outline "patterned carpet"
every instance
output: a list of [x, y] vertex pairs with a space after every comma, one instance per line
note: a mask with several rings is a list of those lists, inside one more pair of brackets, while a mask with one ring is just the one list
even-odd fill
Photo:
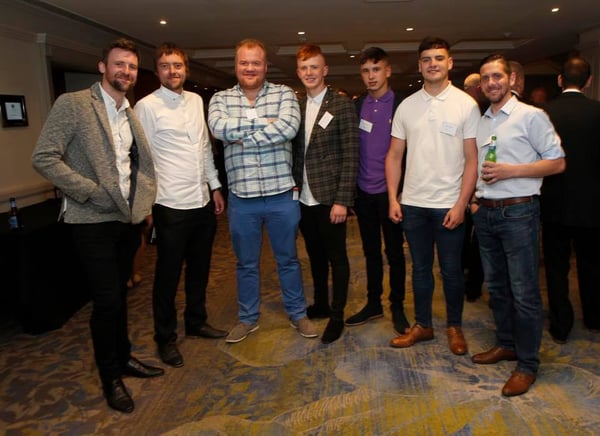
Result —
[[[339, 341], [327, 346], [316, 340], [303, 339], [291, 328], [283, 310], [272, 256], [266, 240], [262, 262], [262, 299], [260, 329], [241, 343], [230, 345], [221, 340], [189, 339], [181, 337], [179, 345], [185, 359], [185, 367], [177, 369], [168, 368], [164, 377], [148, 380], [126, 378], [137, 408], [131, 416], [112, 411], [105, 405], [93, 360], [88, 325], [90, 306], [85, 306], [60, 329], [37, 336], [24, 335], [15, 327], [5, 326], [0, 334], [0, 433], [10, 435], [72, 434], [197, 435], [482, 435], [504, 434], [561, 435], [600, 434], [600, 337], [582, 328], [579, 314], [570, 342], [557, 346], [544, 330], [539, 379], [528, 394], [510, 399], [503, 398], [499, 391], [515, 365], [512, 361], [489, 366], [474, 366], [469, 355], [494, 345], [493, 321], [486, 299], [465, 304], [464, 329], [471, 352], [465, 356], [452, 356], [447, 346], [443, 300], [438, 275], [434, 309], [436, 340], [401, 351], [387, 347], [393, 332], [387, 306], [385, 317], [362, 326], [347, 328]], [[235, 324], [237, 311], [234, 264], [225, 216], [220, 220], [208, 297], [209, 323], [226, 330]], [[147, 248], [142, 283], [130, 292], [130, 332], [137, 357], [159, 365], [152, 338], [151, 295], [154, 247]], [[355, 218], [350, 219], [348, 244], [351, 263], [351, 279], [347, 315], [361, 308], [365, 297], [364, 263]], [[299, 240], [299, 250], [304, 271], [307, 296], [312, 292], [304, 246]], [[408, 280], [407, 315], [413, 320], [412, 292]], [[178, 293], [178, 305], [183, 310], [182, 292]], [[318, 321], [318, 328], [324, 329], [326, 321]]]

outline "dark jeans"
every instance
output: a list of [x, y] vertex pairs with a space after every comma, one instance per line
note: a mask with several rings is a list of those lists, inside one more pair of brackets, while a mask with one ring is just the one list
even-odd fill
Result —
[[549, 306], [550, 332], [557, 339], [566, 340], [574, 323], [574, 312], [569, 297], [569, 283], [568, 276], [570, 267], [571, 247], [572, 243], [576, 256], [577, 274], [584, 326], [591, 329], [600, 329], [600, 293], [598, 289], [600, 281], [600, 229], [594, 229], [565, 226], [561, 224], [550, 222], [544, 222], [542, 228], [543, 247]]
[[438, 260], [443, 280], [443, 288], [446, 304], [447, 326], [461, 326], [464, 301], [464, 281], [461, 258], [461, 253], [464, 236], [464, 223], [451, 231], [441, 225], [449, 209], [426, 208], [402, 205], [403, 217], [403, 226], [408, 243], [413, 263], [413, 287], [415, 303], [415, 319], [418, 324], [424, 327], [432, 327], [432, 303], [434, 288], [433, 263], [434, 259], [434, 244], [437, 249]]
[[214, 206], [211, 201], [206, 207], [187, 210], [174, 209], [157, 204], [153, 206], [153, 218], [157, 239], [157, 256], [153, 296], [153, 304], [155, 340], [160, 345], [176, 339], [177, 315], [175, 304], [175, 298], [184, 262], [185, 262], [185, 290], [186, 300], [184, 318], [186, 330], [201, 327], [207, 320], [205, 305], [213, 242], [216, 230], [216, 218], [214, 214]]
[[463, 271], [465, 271], [465, 293], [467, 298], [476, 299], [482, 295], [482, 289], [484, 278], [479, 249], [479, 243], [474, 229], [473, 220], [471, 215], [468, 211], [465, 215], [465, 236], [462, 253]]
[[303, 235], [310, 262], [314, 286], [314, 299], [316, 305], [327, 306], [329, 298], [328, 287], [329, 265], [331, 265], [333, 291], [330, 315], [332, 319], [343, 320], [343, 311], [346, 304], [347, 298], [350, 271], [346, 248], [346, 223], [332, 224], [329, 218], [331, 206], [322, 205], [308, 206], [301, 204], [301, 212], [300, 229]]
[[389, 277], [390, 291], [389, 298], [392, 312], [402, 310], [405, 296], [405, 284], [406, 270], [403, 246], [404, 239], [402, 224], [395, 224], [388, 218], [389, 204], [387, 193], [370, 194], [358, 189], [354, 208], [357, 215], [363, 250], [366, 259], [367, 289], [368, 304], [381, 305], [381, 296], [383, 292], [383, 281], [384, 275], [382, 249], [382, 235], [383, 233], [384, 249], [389, 267]]
[[106, 383], [121, 376], [122, 369], [130, 358], [131, 346], [128, 335], [127, 314], [127, 281], [131, 274], [134, 255], [141, 241], [141, 226], [118, 222], [108, 222], [92, 224], [72, 224], [74, 241], [89, 288], [92, 302], [92, 311], [90, 325], [95, 357], [101, 380]]
[[517, 370], [536, 375], [539, 365], [538, 351], [541, 343], [543, 316], [542, 300], [538, 280], [539, 221], [540, 213], [539, 199], [529, 203], [525, 203], [499, 208], [488, 208], [482, 205], [473, 216], [476, 231], [479, 239], [480, 249], [486, 284], [491, 297], [492, 309], [496, 326], [497, 346], [516, 351], [518, 359]]

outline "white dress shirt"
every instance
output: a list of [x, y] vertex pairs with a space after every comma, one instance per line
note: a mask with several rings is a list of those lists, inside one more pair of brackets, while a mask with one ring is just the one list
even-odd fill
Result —
[[157, 194], [156, 203], [170, 208], [186, 210], [205, 206], [211, 200], [209, 188], [216, 189], [220, 187], [205, 119], [202, 97], [192, 92], [184, 91], [180, 94], [161, 86], [160, 88], [137, 103], [135, 109], [151, 146], [157, 180]]
[[[305, 119], [305, 150], [304, 148], [305, 157], [309, 146], [310, 139], [314, 125], [317, 120], [317, 116], [319, 112], [323, 99], [327, 91], [327, 86], [316, 97], [312, 98], [307, 96]], [[303, 172], [303, 184], [301, 192], [300, 201], [304, 204], [310, 206], [318, 205], [319, 203], [312, 194], [307, 179], [306, 164], [305, 162]]]

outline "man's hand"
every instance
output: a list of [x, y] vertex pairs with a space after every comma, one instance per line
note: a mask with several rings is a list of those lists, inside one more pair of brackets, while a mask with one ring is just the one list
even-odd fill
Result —
[[334, 224], [342, 223], [346, 221], [347, 213], [347, 207], [342, 205], [336, 204], [334, 204], [331, 209], [330, 214], [330, 221], [333, 225]]
[[214, 211], [215, 215], [220, 215], [225, 209], [225, 202], [221, 192], [220, 189], [217, 189], [213, 191], [212, 195], [214, 203]]
[[454, 205], [448, 212], [444, 218], [443, 225], [446, 229], [452, 230], [456, 228], [464, 222], [465, 210], [466, 210], [465, 206], [461, 207]]
[[396, 224], [402, 222], [403, 218], [402, 209], [400, 203], [397, 201], [393, 201], [395, 202], [390, 202], [389, 209], [389, 218], [392, 222]]

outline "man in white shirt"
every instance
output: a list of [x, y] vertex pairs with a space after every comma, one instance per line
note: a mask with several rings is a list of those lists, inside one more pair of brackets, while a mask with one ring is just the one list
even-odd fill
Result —
[[[461, 329], [464, 292], [464, 282], [461, 261], [461, 253], [464, 236], [464, 218], [467, 205], [474, 188], [477, 171], [477, 156], [475, 140], [477, 125], [480, 116], [476, 101], [450, 83], [448, 75], [453, 65], [448, 42], [438, 38], [426, 38], [419, 46], [419, 69], [423, 76], [424, 84], [422, 89], [404, 100], [397, 109], [393, 119], [390, 149], [386, 158], [386, 176], [390, 206], [389, 215], [393, 223], [402, 221], [413, 264], [413, 287], [415, 303], [415, 324], [408, 333], [392, 339], [391, 346], [400, 348], [409, 347], [418, 342], [433, 339], [432, 312], [432, 300], [434, 288], [433, 262], [435, 244], [443, 280], [443, 289], [446, 301], [447, 333], [450, 351], [459, 356], [467, 352], [467, 345]], [[406, 173], [400, 200], [398, 189], [402, 171], [401, 163], [406, 150]]]
[[186, 336], [197, 337], [218, 338], [226, 336], [226, 332], [212, 327], [208, 324], [205, 304], [212, 249], [216, 228], [216, 215], [223, 213], [224, 203], [205, 120], [202, 97], [183, 89], [189, 70], [188, 55], [173, 43], [165, 43], [158, 48], [155, 55], [155, 68], [162, 87], [138, 102], [135, 108], [151, 145], [157, 180], [157, 195], [153, 210], [153, 219], [157, 240], [157, 258], [153, 296], [153, 305], [155, 336], [160, 357], [165, 363], [175, 367], [183, 367], [183, 359], [176, 345], [177, 315], [175, 305], [175, 297], [184, 261], [186, 265], [185, 274], [186, 307], [184, 314]]

